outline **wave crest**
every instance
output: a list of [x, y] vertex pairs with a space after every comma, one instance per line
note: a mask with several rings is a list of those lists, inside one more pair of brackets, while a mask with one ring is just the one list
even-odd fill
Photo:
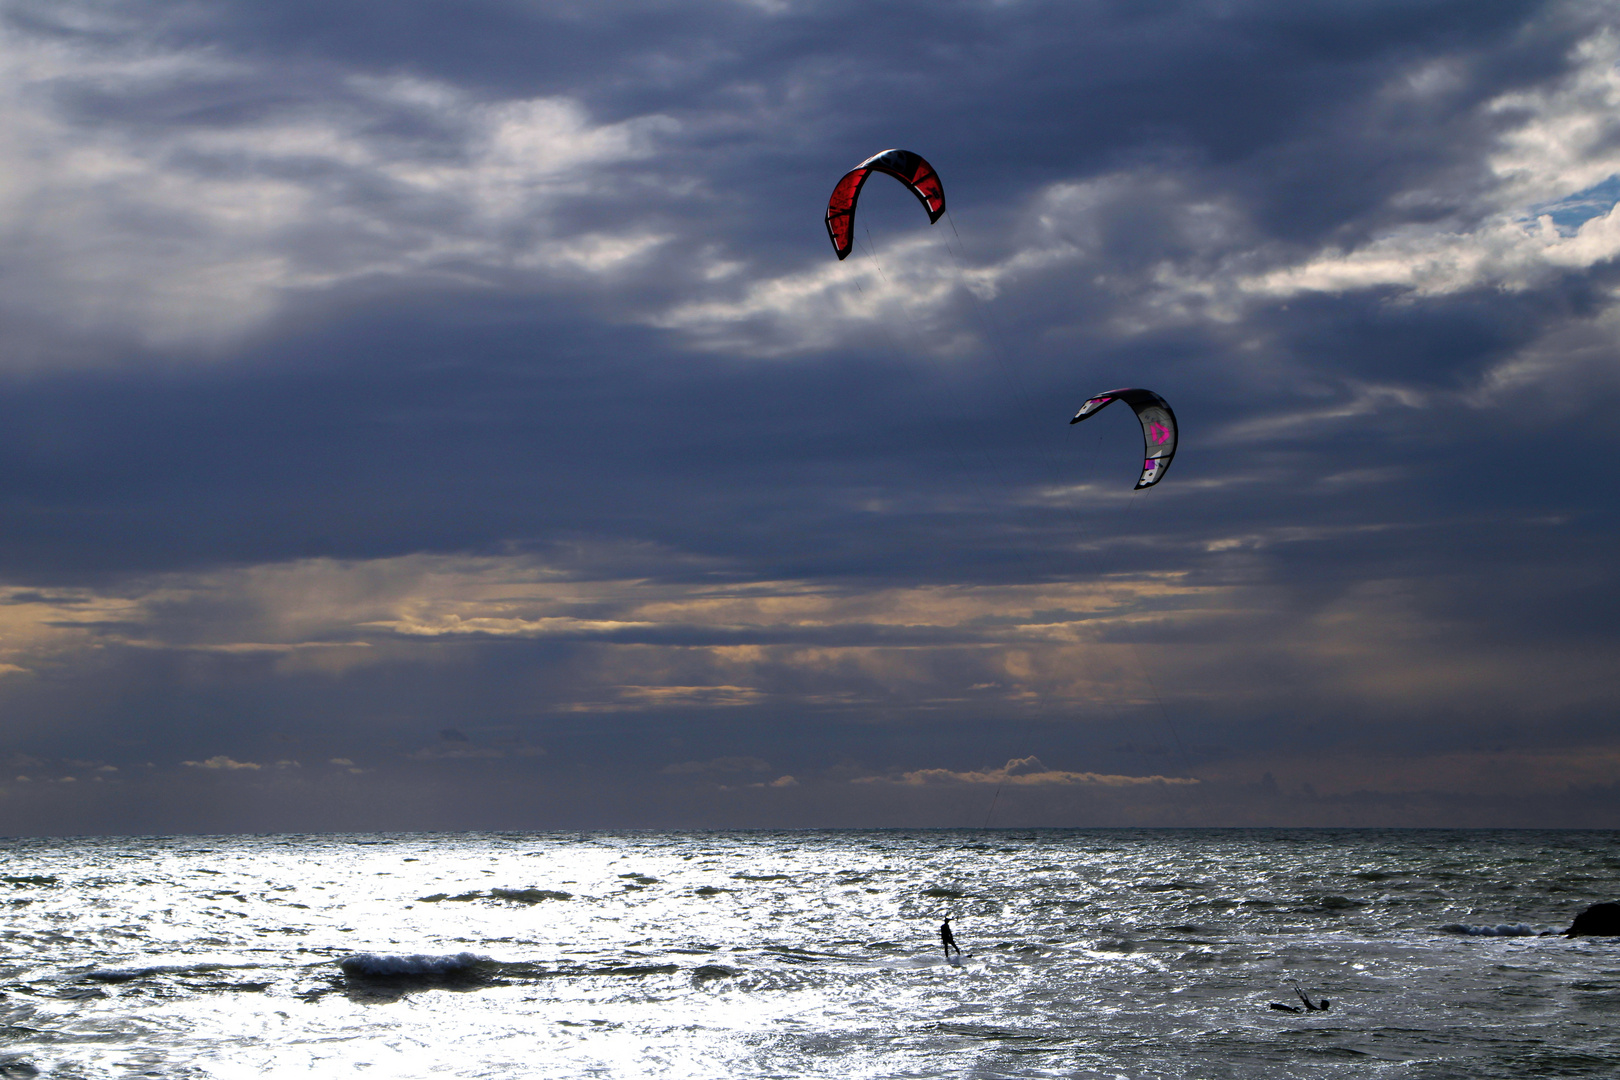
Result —
[[1489, 937], [1493, 936], [1506, 937], [1533, 936], [1538, 933], [1531, 925], [1524, 924], [1473, 925], [1457, 923], [1452, 923], [1439, 927], [1442, 932], [1474, 936]]

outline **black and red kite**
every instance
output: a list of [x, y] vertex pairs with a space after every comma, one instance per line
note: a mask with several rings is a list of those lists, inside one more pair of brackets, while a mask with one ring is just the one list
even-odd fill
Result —
[[890, 149], [870, 157], [848, 173], [839, 181], [830, 197], [826, 213], [826, 227], [838, 258], [842, 260], [850, 253], [853, 243], [853, 226], [856, 204], [865, 182], [872, 173], [879, 172], [892, 176], [908, 187], [924, 206], [931, 225], [944, 214], [946, 205], [941, 181], [932, 166], [919, 155], [906, 150]]

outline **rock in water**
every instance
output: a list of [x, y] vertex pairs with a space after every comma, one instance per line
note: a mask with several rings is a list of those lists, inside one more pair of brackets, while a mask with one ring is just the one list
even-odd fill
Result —
[[1592, 905], [1577, 916], [1569, 929], [1564, 933], [1565, 937], [1586, 936], [1620, 936], [1620, 903], [1609, 902]]

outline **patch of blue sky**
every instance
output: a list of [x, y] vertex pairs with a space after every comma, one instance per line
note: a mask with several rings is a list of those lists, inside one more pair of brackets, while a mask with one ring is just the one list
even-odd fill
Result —
[[1620, 199], [1620, 174], [1614, 174], [1597, 184], [1558, 200], [1530, 207], [1530, 217], [1534, 219], [1544, 216], [1550, 217], [1562, 235], [1571, 235], [1590, 219], [1608, 214]]

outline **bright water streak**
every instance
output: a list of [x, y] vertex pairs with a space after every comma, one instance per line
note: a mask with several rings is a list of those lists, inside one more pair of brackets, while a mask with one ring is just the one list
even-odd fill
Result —
[[[1073, 831], [397, 835], [8, 841], [0, 883], [4, 912], [0, 1076], [255, 1077], [289, 1075], [421, 1077], [932, 1077], [1465, 1078], [1620, 1075], [1620, 940], [1547, 937], [1592, 901], [1620, 899], [1620, 834], [1587, 832], [1103, 830]], [[968, 957], [960, 968], [942, 962], [936, 925], [949, 912]], [[1293, 1015], [1268, 1004], [1298, 1004], [1294, 982], [1313, 996], [1332, 999], [1330, 1012]]]

